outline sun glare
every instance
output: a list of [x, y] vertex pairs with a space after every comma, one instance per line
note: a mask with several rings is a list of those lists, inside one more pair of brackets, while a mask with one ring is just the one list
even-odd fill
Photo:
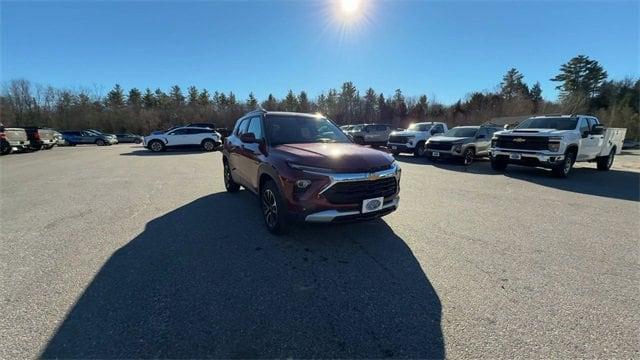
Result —
[[359, 10], [360, 6], [360, 0], [340, 0], [340, 4], [342, 11], [345, 15], [350, 15], [354, 14]]

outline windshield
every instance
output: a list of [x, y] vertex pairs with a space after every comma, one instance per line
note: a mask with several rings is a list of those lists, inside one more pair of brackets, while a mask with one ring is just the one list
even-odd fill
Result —
[[428, 131], [432, 126], [432, 124], [411, 124], [408, 129], [408, 130], [419, 131]]
[[453, 128], [446, 132], [443, 136], [452, 137], [473, 137], [477, 134], [478, 128]]
[[305, 116], [268, 116], [265, 120], [266, 136], [270, 144], [273, 146], [284, 144], [303, 143], [350, 143], [349, 138], [336, 126], [332, 122], [325, 118]]
[[515, 129], [547, 129], [568, 130], [572, 130], [576, 128], [577, 122], [577, 118], [568, 118], [530, 118], [523, 121], [522, 123], [515, 127]]

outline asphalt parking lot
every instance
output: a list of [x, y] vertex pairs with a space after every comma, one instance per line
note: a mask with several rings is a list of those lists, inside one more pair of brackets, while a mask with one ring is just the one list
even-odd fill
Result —
[[619, 156], [611, 172], [597, 172], [594, 165], [578, 165], [569, 179], [554, 179], [541, 169], [510, 167], [505, 175], [493, 172], [486, 160], [467, 167], [399, 157], [403, 171], [400, 209], [381, 220], [336, 226], [297, 226], [285, 237], [274, 237], [265, 230], [256, 198], [245, 190], [233, 195], [224, 192], [220, 153], [178, 152], [151, 154], [139, 146], [121, 145], [107, 147], [81, 146], [0, 157], [1, 235], [0, 260], [0, 358], [59, 357], [63, 358], [234, 357], [428, 358], [445, 356], [455, 358], [639, 357], [640, 246], [640, 152]]

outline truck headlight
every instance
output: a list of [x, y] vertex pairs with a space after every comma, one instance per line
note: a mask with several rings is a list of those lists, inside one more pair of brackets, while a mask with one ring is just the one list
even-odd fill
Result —
[[558, 152], [560, 147], [560, 143], [558, 142], [550, 142], [548, 145], [548, 150], [552, 152]]

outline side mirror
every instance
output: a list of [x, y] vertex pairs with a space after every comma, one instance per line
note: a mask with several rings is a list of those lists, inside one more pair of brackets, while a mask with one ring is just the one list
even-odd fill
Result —
[[605, 130], [604, 126], [601, 124], [596, 124], [592, 126], [591, 133], [593, 135], [600, 135], [604, 134], [604, 130]]
[[240, 140], [244, 143], [256, 143], [258, 142], [256, 138], [254, 133], [244, 133], [240, 135]]

